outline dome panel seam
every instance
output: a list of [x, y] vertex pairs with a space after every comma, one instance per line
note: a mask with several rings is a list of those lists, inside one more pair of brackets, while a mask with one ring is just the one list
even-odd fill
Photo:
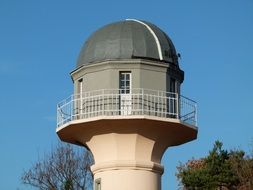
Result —
[[125, 19], [128, 21], [134, 21], [139, 23], [143, 25], [147, 28], [154, 38], [157, 45], [159, 57], [160, 60], [164, 60], [163, 59], [161, 48], [161, 45], [159, 40], [157, 36], [150, 26], [149, 26], [145, 23], [139, 20], [135, 19]]

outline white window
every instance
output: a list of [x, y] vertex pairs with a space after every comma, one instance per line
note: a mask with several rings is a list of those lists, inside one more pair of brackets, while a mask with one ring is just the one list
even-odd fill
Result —
[[131, 72], [120, 72], [119, 82], [120, 90], [120, 105], [121, 115], [131, 115], [132, 104], [131, 89]]
[[120, 72], [120, 86], [121, 94], [130, 94], [131, 92], [131, 72]]

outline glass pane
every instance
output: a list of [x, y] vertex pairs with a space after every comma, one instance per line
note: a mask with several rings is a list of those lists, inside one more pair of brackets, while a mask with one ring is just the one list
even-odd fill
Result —
[[175, 93], [175, 84], [176, 86], [175, 82], [176, 83], [175, 80], [176, 79], [171, 78], [170, 81], [170, 92]]
[[124, 73], [121, 73], [120, 76], [120, 80], [124, 80], [125, 76], [124, 78]]
[[130, 74], [128, 73], [126, 73], [126, 80], [129, 80], [130, 78]]
[[121, 89], [124, 88], [125, 84], [124, 81], [120, 81], [120, 87]]
[[126, 87], [130, 87], [130, 81], [126, 81]]

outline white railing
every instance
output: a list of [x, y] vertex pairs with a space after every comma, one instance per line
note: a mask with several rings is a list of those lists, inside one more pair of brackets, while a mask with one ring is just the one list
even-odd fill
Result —
[[128, 94], [121, 93], [121, 89], [103, 89], [101, 90], [92, 91], [79, 94], [75, 94], [64, 100], [57, 105], [57, 128], [71, 121], [81, 119], [89, 118], [99, 116], [116, 116], [139, 115], [148, 115], [160, 117], [165, 118], [172, 118], [179, 119], [183, 122], [197, 127], [197, 103], [183, 96], [180, 96], [176, 93], [144, 89], [132, 89], [130, 93]]

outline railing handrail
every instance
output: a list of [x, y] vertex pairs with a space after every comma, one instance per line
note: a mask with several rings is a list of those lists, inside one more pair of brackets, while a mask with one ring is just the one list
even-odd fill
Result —
[[180, 97], [184, 97], [183, 98], [188, 100], [196, 104], [197, 104], [197, 102], [189, 98], [182, 95], [180, 95]]
[[[98, 90], [93, 90], [81, 93], [77, 93], [69, 95], [69, 96], [61, 101], [56, 105], [58, 105], [62, 104], [62, 103], [67, 101], [65, 100], [72, 99], [76, 96], [81, 96], [79, 95], [86, 96], [84, 95], [89, 94], [97, 92], [103, 92], [103, 94], [105, 94], [104, 92], [107, 90], [113, 91], [118, 92], [116, 91], [121, 92], [119, 91], [123, 89], [100, 89]], [[179, 93], [172, 92], [168, 92], [160, 90], [147, 89], [141, 88], [134, 88], [130, 90], [132, 91], [131, 92], [135, 91], [136, 90], [141, 90], [141, 93], [145, 91], [160, 93], [161, 95], [161, 93], [173, 95], [177, 95]], [[181, 95], [180, 96], [185, 98], [196, 103], [196, 102], [188, 98]], [[130, 94], [134, 94], [136, 93], [132, 93]]]
[[73, 94], [68, 97], [57, 104], [57, 125], [58, 127], [70, 121], [75, 120], [82, 118], [86, 118], [103, 115], [152, 115], [160, 117], [181, 119], [181, 121], [196, 126], [197, 118], [197, 103], [194, 101], [186, 97], [173, 92], [169, 92], [157, 90], [138, 88], [133, 88], [129, 94], [128, 98], [123, 98], [124, 93], [120, 93], [122, 89], [103, 89], [90, 91], [77, 94]]

